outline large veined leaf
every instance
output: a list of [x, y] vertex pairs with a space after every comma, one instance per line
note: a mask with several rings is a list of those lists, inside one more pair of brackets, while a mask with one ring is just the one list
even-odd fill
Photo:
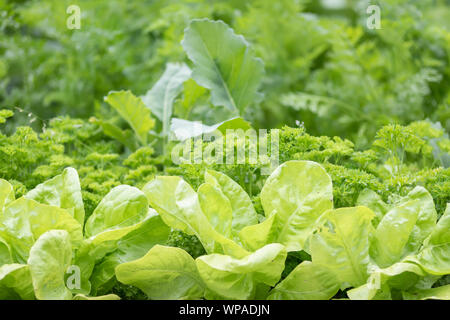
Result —
[[267, 180], [260, 194], [261, 202], [268, 220], [256, 226], [251, 226], [243, 229], [240, 235], [244, 243], [251, 245], [255, 243], [280, 243], [285, 245], [288, 251], [299, 251], [303, 249], [306, 241], [315, 228], [317, 219], [326, 211], [333, 207], [333, 199], [331, 178], [319, 164], [309, 161], [298, 161], [294, 160], [286, 162], [278, 167]]
[[382, 269], [375, 267], [371, 272], [366, 284], [362, 285], [347, 292], [348, 297], [353, 300], [382, 300], [391, 299], [391, 290], [392, 288], [404, 290], [408, 289], [415, 285], [420, 278], [425, 275], [422, 269], [416, 264], [405, 262], [399, 262], [387, 268]]
[[252, 128], [250, 123], [239, 117], [235, 117], [218, 123], [213, 125], [206, 125], [198, 122], [182, 119], [172, 118], [171, 125], [171, 131], [174, 135], [174, 139], [182, 141], [202, 135], [207, 134], [211, 134], [215, 132], [219, 132], [220, 134], [225, 135], [227, 129], [238, 129], [247, 130]]
[[369, 235], [372, 230], [371, 221], [375, 215], [370, 209], [360, 206], [361, 207], [345, 208], [331, 210], [324, 214], [326, 222], [316, 233], [312, 235], [310, 242], [310, 248], [313, 264], [322, 265], [327, 266], [330, 270], [336, 274], [341, 285], [341, 289], [349, 287], [357, 287], [365, 283], [368, 277], [369, 253]]
[[68, 300], [72, 299], [72, 292], [66, 287], [65, 278], [66, 272], [72, 261], [72, 249], [69, 235], [67, 231], [61, 230], [50, 230], [42, 235], [36, 242], [31, 249], [28, 261], [34, 289], [37, 298], [43, 300]]
[[35, 200], [38, 202], [51, 205], [65, 209], [82, 225], [84, 224], [84, 218], [85, 214], [80, 183], [77, 171], [72, 168], [66, 168], [63, 173], [39, 185], [35, 188], [27, 193], [24, 197]]
[[237, 259], [226, 255], [214, 254], [198, 257], [196, 261], [199, 273], [209, 290], [218, 295], [228, 299], [250, 299], [254, 298], [257, 287], [259, 283], [271, 286], [275, 285], [280, 278], [283, 270], [287, 253], [284, 246], [279, 244], [270, 244], [241, 259]]
[[154, 127], [155, 121], [151, 116], [151, 112], [140, 98], [135, 96], [129, 91], [112, 91], [103, 99], [110, 105], [125, 119], [134, 131], [138, 139], [143, 145], [147, 144], [149, 131]]
[[447, 204], [447, 207], [444, 213], [439, 220], [437, 224], [429, 237], [425, 240], [422, 248], [417, 255], [418, 256], [408, 258], [421, 265], [420, 266], [429, 273], [436, 275], [441, 275], [450, 274], [450, 204]]
[[191, 71], [188, 66], [183, 63], [168, 63], [162, 76], [150, 90], [142, 98], [143, 102], [162, 123], [163, 129], [163, 135], [167, 135], [169, 132], [169, 128], [173, 110], [174, 99], [180, 94], [183, 88], [183, 83], [189, 79], [191, 75]]
[[300, 264], [282, 281], [271, 291], [268, 300], [327, 300], [333, 297], [339, 290], [339, 283], [336, 275], [324, 266], [317, 266], [308, 261], [305, 261]]
[[253, 56], [248, 44], [243, 37], [238, 35], [222, 21], [211, 21], [207, 19], [194, 19], [186, 29], [182, 45], [189, 58], [194, 64], [192, 78], [200, 85], [211, 90], [211, 99], [213, 104], [217, 106], [223, 106], [237, 113], [242, 111], [251, 103], [260, 97], [257, 91], [264, 73], [263, 61]]
[[188, 183], [179, 177], [169, 176], [157, 177], [144, 186], [143, 191], [146, 195], [151, 205], [160, 215], [166, 224], [173, 228], [180, 230], [188, 234], [195, 234], [201, 242], [208, 253], [222, 253], [237, 257], [247, 256], [248, 252], [233, 241], [216, 231], [203, 212], [197, 194]]
[[85, 237], [91, 237], [107, 230], [119, 229], [131, 226], [142, 220], [148, 213], [148, 203], [145, 194], [137, 188], [125, 185], [121, 185], [112, 189], [103, 199], [86, 222], [85, 229]]
[[17, 300], [15, 299], [31, 300], [35, 299], [34, 289], [33, 289], [31, 276], [29, 266], [24, 264], [7, 264], [0, 266], [0, 300]]
[[116, 269], [116, 277], [120, 282], [138, 287], [151, 299], [165, 299], [169, 300], [176, 299], [193, 299], [203, 297], [204, 291], [204, 285], [198, 273], [194, 259], [186, 252], [179, 248], [156, 245], [143, 257], [137, 260], [119, 265]]
[[5, 205], [6, 206], [9, 202], [11, 202], [15, 200], [15, 198], [14, 191], [12, 185], [7, 181], [3, 179], [0, 179], [0, 215]]
[[90, 279], [93, 290], [96, 290], [114, 277], [115, 273], [115, 268], [120, 264], [132, 261], [143, 257], [154, 245], [166, 243], [170, 233], [170, 228], [163, 222], [160, 216], [156, 215], [152, 215], [147, 218], [134, 230], [130, 232], [122, 238], [117, 241], [116, 247], [113, 252], [109, 254], [96, 266]]
[[71, 242], [74, 247], [79, 247], [83, 238], [82, 231], [82, 227], [79, 223], [70, 213], [63, 209], [57, 207], [39, 203], [33, 200], [22, 197], [12, 202], [5, 208], [3, 213], [0, 217], [0, 235], [7, 241], [11, 248], [13, 260], [17, 262], [24, 263], [27, 261], [30, 249], [39, 237], [46, 232], [54, 229], [65, 230], [69, 233]]

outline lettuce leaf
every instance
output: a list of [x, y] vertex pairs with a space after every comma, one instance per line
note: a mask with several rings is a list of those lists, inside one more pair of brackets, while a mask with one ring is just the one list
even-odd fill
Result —
[[3, 179], [0, 179], [0, 215], [3, 210], [4, 207], [9, 203], [15, 200], [15, 197], [13, 188], [11, 184], [7, 181]]
[[263, 284], [273, 286], [279, 281], [282, 272], [284, 268], [284, 264], [287, 254], [285, 247], [280, 244], [270, 244], [240, 259], [233, 258], [227, 255], [213, 254], [202, 256], [196, 259], [196, 263], [200, 276], [205, 284], [212, 293], [227, 299], [253, 299], [256, 293], [257, 284]]
[[15, 262], [25, 263], [28, 259], [30, 249], [40, 236], [46, 232], [53, 229], [65, 230], [69, 233], [72, 246], [79, 247], [83, 239], [82, 227], [76, 219], [66, 210], [57, 207], [39, 203], [33, 200], [22, 197], [12, 202], [5, 208], [3, 213], [0, 217], [0, 234], [10, 245], [12, 257]]
[[84, 225], [84, 218], [85, 214], [80, 183], [77, 171], [72, 168], [66, 168], [63, 173], [37, 186], [26, 194], [25, 198], [32, 199], [40, 203], [45, 204], [52, 205], [66, 210], [78, 221], [80, 225]]
[[241, 231], [240, 236], [244, 244], [251, 249], [269, 243], [280, 243], [286, 246], [288, 251], [299, 251], [304, 249], [307, 240], [315, 228], [317, 219], [326, 211], [333, 208], [332, 180], [321, 165], [311, 161], [300, 161], [292, 160], [282, 164], [272, 173], [265, 183], [260, 195], [262, 205], [267, 219], [262, 223], [256, 226], [249, 226]]
[[115, 276], [115, 268], [120, 264], [132, 261], [143, 257], [153, 246], [167, 242], [170, 232], [170, 228], [164, 224], [160, 216], [156, 215], [149, 215], [138, 227], [117, 241], [114, 251], [110, 253], [94, 268], [93, 273], [90, 279], [94, 293], [103, 285], [107, 283]]
[[31, 249], [28, 260], [34, 291], [38, 299], [43, 300], [72, 300], [72, 292], [66, 287], [65, 278], [66, 271], [71, 264], [72, 258], [72, 250], [69, 233], [63, 230], [51, 230], [41, 235]]
[[424, 242], [423, 246], [416, 256], [407, 257], [408, 259], [420, 265], [427, 272], [434, 275], [443, 275], [450, 274], [450, 204], [447, 204], [446, 210], [439, 220], [431, 234]]
[[116, 269], [116, 277], [120, 282], [138, 287], [151, 299], [157, 300], [162, 299], [172, 300], [179, 299], [192, 299], [201, 298], [204, 293], [204, 284], [198, 273], [194, 259], [186, 252], [179, 248], [156, 245], [143, 257], [137, 260], [119, 265]]
[[144, 186], [143, 190], [153, 208], [158, 212], [165, 223], [171, 227], [182, 231], [190, 235], [195, 234], [201, 242], [208, 253], [222, 253], [237, 257], [242, 257], [248, 255], [247, 251], [236, 243], [218, 232], [209, 221], [206, 215], [202, 211], [198, 195], [189, 184], [179, 177], [167, 176], [162, 177], [157, 177]]
[[331, 270], [324, 266], [317, 266], [308, 261], [305, 261], [300, 264], [282, 281], [274, 288], [270, 292], [268, 300], [327, 300], [333, 297], [339, 290], [339, 283], [337, 277]]
[[0, 300], [14, 300], [18, 299], [29, 300], [35, 300], [34, 290], [32, 284], [31, 276], [29, 266], [25, 264], [5, 264], [0, 267]]
[[366, 207], [361, 206], [350, 208], [343, 208], [327, 211], [324, 215], [325, 223], [311, 238], [310, 247], [313, 265], [322, 265], [327, 267], [336, 274], [341, 285], [341, 289], [352, 287], [357, 287], [365, 283], [369, 275], [368, 268], [370, 260], [369, 255], [369, 236], [372, 230], [371, 220], [375, 217], [375, 213]]

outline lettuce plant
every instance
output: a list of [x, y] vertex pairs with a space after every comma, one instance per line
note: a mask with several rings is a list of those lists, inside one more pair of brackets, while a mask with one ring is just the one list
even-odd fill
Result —
[[[156, 246], [140, 259], [116, 266], [116, 276], [119, 281], [140, 288], [152, 299], [262, 299], [331, 299], [341, 290], [351, 299], [389, 299], [401, 297], [407, 299], [413, 297], [447, 299], [450, 293], [450, 286], [433, 287], [439, 278], [449, 273], [450, 252], [448, 234], [449, 208], [439, 220], [432, 198], [426, 189], [419, 187], [388, 205], [373, 191], [368, 190], [360, 194], [358, 206], [333, 209], [332, 182], [325, 170], [316, 162], [292, 160], [280, 165], [266, 181], [260, 195], [265, 217], [258, 216], [249, 197], [239, 185], [224, 174], [211, 170], [205, 171], [205, 181], [196, 191], [180, 177], [157, 177], [143, 188], [151, 206], [159, 213], [163, 221], [169, 226], [197, 236], [203, 244], [207, 254], [194, 259], [181, 249], [167, 246]], [[287, 252], [307, 251], [312, 261], [303, 261], [286, 278], [279, 282], [284, 268]]]
[[[149, 208], [146, 197], [139, 189], [124, 185], [112, 189], [100, 203], [84, 224], [84, 210], [78, 173], [73, 169], [68, 167], [62, 174], [39, 185], [19, 199], [15, 199], [12, 187], [6, 180], [0, 180], [0, 299], [21, 299], [87, 299], [114, 278], [114, 267], [119, 264], [139, 258], [147, 252], [154, 244], [166, 242], [170, 231], [155, 211]], [[66, 285], [71, 282], [69, 270], [75, 271], [72, 285]], [[114, 294], [105, 297], [105, 299], [117, 298]]]
[[[119, 299], [111, 293], [117, 282], [139, 288], [151, 299], [328, 299], [345, 296], [351, 299], [449, 299], [450, 287], [444, 278], [450, 274], [450, 240], [448, 231], [450, 220], [450, 207], [439, 217], [430, 194], [424, 187], [417, 187], [404, 196], [398, 196], [386, 204], [378, 194], [368, 189], [361, 193], [355, 207], [333, 208], [332, 180], [322, 166], [312, 161], [292, 160], [281, 164], [266, 181], [259, 196], [264, 214], [258, 214], [249, 196], [240, 185], [225, 174], [212, 170], [206, 170], [203, 184], [196, 191], [179, 176], [158, 176], [140, 189], [125, 185], [117, 186], [108, 193], [85, 222], [80, 183], [75, 169], [67, 168], [61, 174], [39, 185], [16, 200], [13, 188], [6, 180], [0, 180], [0, 299]], [[172, 229], [199, 238], [206, 252], [195, 259], [183, 249], [166, 245]], [[301, 255], [303, 261], [282, 278], [288, 253]]]

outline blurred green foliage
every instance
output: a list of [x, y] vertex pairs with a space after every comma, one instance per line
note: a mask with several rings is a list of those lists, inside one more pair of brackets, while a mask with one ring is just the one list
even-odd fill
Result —
[[[245, 116], [255, 127], [270, 128], [286, 125], [294, 126], [296, 120], [302, 121], [310, 134], [349, 137], [359, 148], [369, 145], [379, 127], [392, 123], [407, 124], [413, 121], [427, 119], [439, 123], [448, 131], [450, 127], [450, 95], [448, 91], [450, 75], [450, 8], [446, 0], [320, 1], [296, 0], [221, 1], [191, 0], [116, 1], [57, 0], [12, 2], [0, 0], [0, 105], [11, 109], [17, 107], [26, 111], [4, 129], [12, 133], [16, 124], [28, 124], [32, 119], [34, 128], [39, 128], [54, 116], [67, 115], [78, 117], [88, 117], [94, 114], [96, 104], [111, 90], [128, 89], [138, 95], [144, 94], [161, 75], [167, 62], [188, 61], [180, 44], [184, 30], [190, 19], [206, 17], [223, 20], [249, 41], [255, 52], [265, 63], [266, 73], [262, 90], [266, 94], [263, 101], [248, 108]], [[369, 4], [378, 4], [381, 9], [381, 30], [371, 30], [366, 27], [367, 14], [366, 9]], [[81, 30], [71, 30], [66, 27], [67, 7], [76, 3], [81, 9]], [[194, 112], [188, 116], [194, 119], [199, 113]], [[26, 116], [30, 111], [34, 116], [30, 118]]]

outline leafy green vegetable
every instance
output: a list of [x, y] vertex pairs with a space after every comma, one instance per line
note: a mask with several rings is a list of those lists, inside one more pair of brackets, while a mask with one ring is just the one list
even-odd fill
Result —
[[159, 246], [154, 247], [143, 257], [137, 260], [119, 265], [116, 269], [116, 275], [120, 282], [136, 286], [145, 292], [149, 298], [156, 299], [175, 299], [188, 298], [192, 299], [202, 297], [204, 288], [203, 282], [199, 276], [194, 260], [184, 251], [178, 248]]
[[446, 300], [450, 300], [450, 285], [445, 285], [447, 286], [443, 286], [435, 288], [420, 290], [411, 293], [407, 292], [403, 293], [403, 297], [407, 300], [425, 300], [429, 299]]
[[267, 180], [261, 192], [260, 198], [267, 218], [259, 227], [252, 226], [242, 230], [241, 235], [244, 242], [248, 243], [256, 241], [261, 243], [260, 237], [267, 238], [262, 243], [278, 242], [286, 245], [288, 251], [299, 251], [303, 249], [307, 239], [315, 227], [315, 222], [323, 212], [333, 207], [333, 201], [331, 179], [322, 167], [313, 162], [305, 161], [288, 161], [277, 168]]
[[69, 233], [63, 230], [50, 230], [43, 234], [39, 238], [30, 250], [30, 254], [27, 262], [29, 266], [35, 293], [37, 298], [47, 300], [71, 300], [72, 294], [66, 286], [64, 277], [67, 269], [70, 265], [72, 258], [72, 250]]
[[390, 288], [404, 289], [409, 289], [418, 281], [419, 277], [425, 275], [421, 268], [414, 264], [405, 262], [399, 262], [387, 268], [382, 269], [376, 268], [372, 272], [366, 284], [348, 291], [347, 294], [351, 300], [391, 299], [391, 295]]
[[77, 171], [72, 168], [68, 168], [63, 171], [63, 173], [39, 185], [34, 189], [27, 193], [25, 197], [31, 199], [38, 201], [38, 202], [55, 206], [68, 210], [72, 215], [80, 224], [84, 224], [84, 218], [85, 214], [81, 191], [81, 188]]
[[95, 236], [103, 232], [112, 231], [131, 226], [142, 220], [148, 213], [148, 205], [147, 200], [144, 194], [135, 188], [123, 185], [112, 189], [97, 207], [96, 209], [86, 222], [85, 229], [85, 233], [87, 237]]
[[199, 239], [208, 253], [218, 252], [243, 257], [248, 253], [237, 244], [215, 230], [203, 212], [201, 208], [197, 193], [184, 181], [178, 177], [157, 177], [145, 186], [143, 190], [152, 206], [161, 216], [164, 222], [171, 227], [182, 231], [188, 234], [195, 234]]
[[[79, 300], [154, 299], [449, 299], [450, 267], [449, 227], [450, 173], [449, 10], [444, 0], [416, 2], [382, 0], [377, 3], [383, 9], [382, 30], [366, 28], [367, 12], [344, 2], [336, 9], [328, 1], [264, 0], [251, 2], [190, 0], [132, 3], [116, 1], [83, 3], [83, 32], [67, 31], [65, 18], [52, 11], [65, 12], [69, 0], [0, 2], [0, 102], [4, 108], [0, 112], [0, 299], [74, 299]], [[230, 164], [214, 148], [226, 142], [228, 151], [271, 149], [267, 157]], [[181, 146], [200, 141], [208, 154], [201, 162], [179, 164], [171, 157]], [[278, 138], [266, 142], [223, 136], [228, 129], [267, 129]], [[280, 167], [268, 166], [268, 158], [277, 157]]]
[[196, 264], [201, 277], [209, 289], [213, 294], [230, 299], [250, 299], [254, 298], [256, 290], [256, 284], [260, 283], [272, 286], [276, 284], [280, 277], [283, 269], [286, 256], [286, 251], [283, 245], [277, 244], [270, 244], [241, 259], [236, 259], [231, 257], [218, 254], [213, 254], [196, 258]]
[[327, 300], [333, 297], [339, 289], [339, 283], [336, 276], [324, 266], [314, 267], [311, 262], [305, 261], [297, 266], [290, 274], [271, 291], [268, 300]]
[[0, 298], [3, 300], [16, 299], [31, 300], [35, 298], [33, 287], [31, 281], [31, 277], [30, 270], [28, 265], [18, 264], [5, 264], [0, 267]]
[[440, 219], [428, 238], [424, 242], [423, 246], [413, 261], [417, 261], [422, 268], [431, 274], [443, 275], [450, 273], [450, 252], [449, 248], [450, 244], [450, 236], [448, 230], [450, 223], [450, 206], [448, 203], [445, 213]]
[[154, 119], [151, 116], [150, 110], [146, 107], [141, 98], [136, 97], [129, 91], [118, 91], [114, 92], [111, 92], [103, 99], [109, 104], [127, 121], [134, 131], [138, 139], [143, 145], [147, 144], [149, 131], [154, 127], [155, 123]]
[[65, 210], [57, 207], [39, 203], [33, 200], [22, 197], [12, 202], [5, 208], [0, 220], [0, 234], [9, 244], [11, 248], [13, 259], [18, 262], [22, 263], [26, 262], [29, 256], [29, 251], [37, 239], [46, 232], [54, 229], [65, 230], [70, 234], [70, 240], [74, 247], [80, 246], [82, 239], [82, 229], [79, 223]]
[[174, 100], [181, 92], [183, 83], [189, 79], [191, 75], [191, 70], [184, 64], [177, 64], [169, 63], [166, 68], [165, 72], [155, 85], [146, 94], [142, 99], [145, 104], [162, 123], [162, 133], [164, 136], [168, 135], [170, 123], [172, 117]]
[[192, 76], [195, 81], [202, 86], [211, 90], [211, 97], [213, 105], [223, 106], [234, 113], [242, 111], [251, 103], [258, 99], [259, 95], [257, 91], [264, 72], [263, 62], [253, 56], [247, 43], [242, 36], [237, 36], [231, 28], [221, 21], [211, 21], [207, 19], [194, 19], [186, 30], [182, 45], [188, 56], [195, 66]]
[[155, 245], [163, 244], [168, 241], [170, 229], [164, 224], [160, 216], [156, 215], [149, 215], [142, 223], [139, 227], [129, 233], [117, 241], [116, 250], [109, 254], [98, 264], [94, 270], [90, 280], [94, 290], [100, 290], [101, 287], [109, 282], [115, 275], [115, 267], [120, 264], [135, 260], [146, 255], [147, 252]]
[[365, 207], [355, 207], [353, 208], [343, 208], [327, 211], [323, 218], [326, 222], [311, 239], [310, 248], [313, 264], [322, 265], [326, 266], [334, 272], [339, 280], [341, 289], [352, 287], [356, 287], [365, 283], [368, 277], [368, 273], [367, 268], [370, 261], [369, 256], [369, 235], [371, 231], [371, 220], [375, 214], [371, 210]]

